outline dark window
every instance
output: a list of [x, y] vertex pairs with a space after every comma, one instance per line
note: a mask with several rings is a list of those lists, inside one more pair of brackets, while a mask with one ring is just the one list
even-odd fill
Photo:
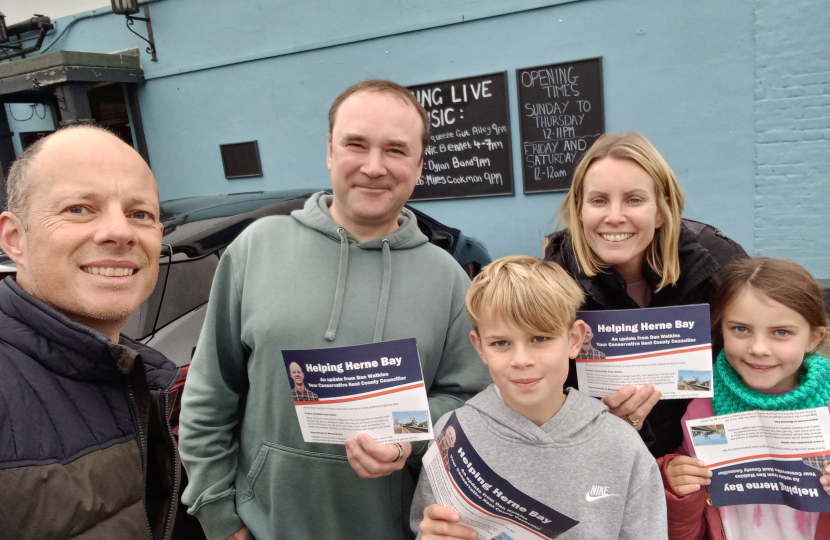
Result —
[[40, 139], [52, 133], [51, 131], [38, 131], [36, 132], [20, 132], [19, 135], [22, 150], [26, 150], [30, 146]]
[[246, 142], [220, 145], [220, 150], [226, 179], [230, 179], [262, 176], [262, 171], [259, 154], [257, 141]]

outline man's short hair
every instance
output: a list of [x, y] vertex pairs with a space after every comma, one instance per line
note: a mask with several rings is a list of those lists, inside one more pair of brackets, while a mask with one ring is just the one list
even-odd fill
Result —
[[337, 97], [332, 104], [329, 114], [329, 133], [333, 132], [337, 112], [344, 101], [353, 94], [360, 92], [380, 92], [389, 94], [395, 96], [412, 105], [418, 113], [421, 119], [423, 127], [422, 140], [422, 156], [428, 145], [430, 130], [430, 122], [428, 114], [422, 105], [408, 89], [396, 83], [385, 80], [368, 80], [353, 85], [348, 88]]
[[73, 124], [55, 131], [37, 140], [19, 155], [11, 166], [6, 180], [7, 210], [14, 214], [21, 219], [24, 229], [28, 228], [27, 216], [31, 197], [29, 170], [33, 161], [42, 150], [47, 141], [59, 133], [76, 129], [89, 129], [101, 131], [116, 137], [112, 132], [104, 128], [88, 124]]
[[572, 326], [576, 318], [576, 312], [583, 303], [586, 296], [575, 280], [557, 264], [531, 256], [507, 256], [499, 259], [487, 265], [471, 284], [466, 297], [466, 308], [476, 332], [482, 319], [498, 318], [515, 324], [527, 333], [535, 336], [558, 337]]

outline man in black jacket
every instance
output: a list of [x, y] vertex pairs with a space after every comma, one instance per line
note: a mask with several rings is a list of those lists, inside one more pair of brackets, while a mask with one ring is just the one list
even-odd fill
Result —
[[167, 418], [167, 392], [177, 378], [178, 369], [159, 353], [119, 335], [133, 311], [148, 298], [156, 283], [162, 238], [157, 187], [149, 167], [133, 149], [105, 130], [88, 126], [66, 128], [36, 143], [17, 159], [7, 179], [8, 210], [0, 215], [0, 246], [17, 264], [17, 280], [0, 281], [0, 487], [0, 538], [29, 539], [167, 539], [171, 536], [180, 474], [175, 442]]

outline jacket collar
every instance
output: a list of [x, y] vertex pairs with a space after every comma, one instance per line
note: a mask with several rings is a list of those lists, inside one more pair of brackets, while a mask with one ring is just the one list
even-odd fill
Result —
[[151, 386], [169, 387], [178, 372], [176, 366], [159, 353], [122, 336], [119, 343], [114, 343], [105, 335], [89, 327], [72, 321], [52, 307], [23, 290], [10, 276], [0, 283], [0, 340], [33, 359], [52, 372], [71, 379], [88, 382], [112, 382], [131, 372], [137, 360], [143, 360], [148, 366], [148, 380], [150, 371], [154, 372]]

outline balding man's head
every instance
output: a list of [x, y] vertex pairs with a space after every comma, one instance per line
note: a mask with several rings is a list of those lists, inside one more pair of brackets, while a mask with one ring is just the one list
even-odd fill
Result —
[[295, 384], [295, 388], [302, 389], [304, 385], [304, 373], [299, 365], [295, 362], [291, 362], [289, 365], [289, 373], [291, 377]]
[[162, 233], [156, 182], [148, 166], [135, 150], [107, 131], [92, 126], [78, 126], [58, 131], [29, 148], [13, 166], [9, 184], [9, 211], [0, 214], [0, 246], [17, 264], [17, 281], [23, 289], [59, 310], [71, 319], [97, 329], [115, 339], [129, 316], [152, 292], [157, 277]]
[[85, 130], [92, 133], [96, 133], [114, 138], [120, 141], [115, 135], [103, 128], [91, 125], [78, 124], [66, 127], [38, 140], [27, 148], [21, 155], [17, 157], [10, 170], [6, 180], [7, 202], [7, 210], [15, 214], [22, 220], [24, 227], [28, 227], [27, 216], [28, 207], [31, 199], [31, 177], [30, 172], [32, 164], [45, 146], [51, 139], [64, 136], [76, 130]]

